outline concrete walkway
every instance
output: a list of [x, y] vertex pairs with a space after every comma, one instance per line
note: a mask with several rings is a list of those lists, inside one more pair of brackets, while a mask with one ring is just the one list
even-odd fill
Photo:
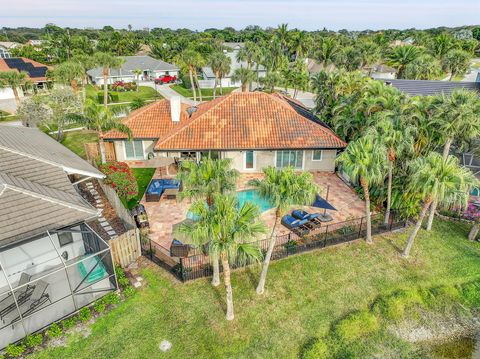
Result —
[[169, 99], [175, 96], [179, 96], [180, 97], [182, 102], [188, 104], [193, 105], [191, 106], [195, 105], [194, 101], [183, 96], [178, 93], [169, 87], [169, 85], [155, 85], [154, 82], [142, 82], [141, 81], [140, 86], [146, 86], [150, 87], [154, 89], [162, 95], [165, 99]]
[[475, 82], [479, 73], [480, 73], [480, 69], [472, 66], [473, 64], [480, 63], [480, 58], [473, 58], [470, 63], [471, 65], [469, 71], [461, 81], [464, 82]]

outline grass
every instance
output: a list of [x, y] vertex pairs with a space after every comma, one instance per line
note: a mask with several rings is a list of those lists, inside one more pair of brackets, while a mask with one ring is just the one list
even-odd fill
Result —
[[137, 180], [138, 186], [138, 195], [128, 201], [125, 205], [127, 209], [132, 209], [142, 198], [150, 181], [153, 176], [155, 172], [155, 168], [132, 168], [132, 172]]
[[85, 130], [76, 131], [68, 132], [64, 133], [64, 137], [61, 143], [75, 153], [86, 160], [86, 157], [84, 145], [85, 143], [96, 142], [98, 141], [98, 135], [95, 131]]
[[0, 122], [4, 122], [17, 121], [20, 119], [18, 116], [12, 114], [5, 111], [0, 110]]
[[[193, 97], [193, 93], [191, 89], [186, 88], [181, 85], [171, 85], [170, 87], [175, 91], [181, 95], [188, 98], [192, 98]], [[201, 89], [202, 93], [202, 97], [203, 96], [207, 98], [213, 98], [213, 89]], [[236, 89], [238, 88], [234, 87], [224, 87], [223, 90], [223, 95], [225, 95], [230, 93]], [[220, 96], [220, 90], [218, 87], [216, 92], [217, 96]], [[197, 92], [197, 98], [198, 96], [198, 90]]]
[[[375, 331], [378, 327], [373, 318], [365, 313], [378, 296], [390, 294], [402, 289], [425, 287], [429, 288], [466, 282], [480, 277], [480, 243], [469, 242], [466, 238], [469, 227], [462, 223], [445, 222], [437, 220], [432, 232], [420, 232], [409, 260], [401, 259], [399, 249], [405, 245], [407, 233], [376, 237], [374, 246], [359, 242], [295, 256], [272, 263], [269, 271], [265, 296], [258, 296], [255, 291], [260, 267], [252, 267], [232, 272], [236, 318], [232, 323], [225, 320], [225, 302], [223, 285], [213, 289], [207, 278], [184, 284], [177, 283], [165, 271], [154, 265], [141, 271], [148, 285], [129, 300], [99, 319], [92, 326], [91, 336], [82, 339], [79, 334], [72, 334], [66, 347], [51, 348], [34, 354], [34, 358], [203, 358], [297, 358], [315, 339], [326, 335], [334, 328], [340, 335], [350, 327], [358, 329], [358, 323], [368, 322], [368, 326], [349, 339], [355, 347], [355, 336]], [[391, 334], [375, 332], [378, 342], [402, 350], [402, 343]], [[174, 344], [169, 352], [162, 354], [157, 346], [165, 338]], [[315, 344], [317, 353], [325, 353], [326, 344], [320, 341]], [[348, 317], [349, 321], [337, 326], [338, 320]]]
[[[127, 102], [131, 102], [137, 98], [141, 98], [145, 100], [161, 99], [162, 97], [155, 89], [147, 86], [139, 86], [139, 91], [118, 92], [118, 103]], [[97, 101], [97, 93], [101, 91], [100, 87], [96, 87], [92, 85], [87, 85], [86, 90], [87, 97]]]

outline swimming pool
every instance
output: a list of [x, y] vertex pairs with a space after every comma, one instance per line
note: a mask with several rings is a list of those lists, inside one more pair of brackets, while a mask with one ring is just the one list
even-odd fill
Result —
[[239, 202], [239, 206], [241, 206], [246, 202], [250, 202], [258, 205], [260, 209], [260, 212], [264, 212], [274, 207], [273, 206], [268, 200], [266, 200], [259, 195], [257, 190], [250, 189], [250, 190], [239, 191], [235, 193]]

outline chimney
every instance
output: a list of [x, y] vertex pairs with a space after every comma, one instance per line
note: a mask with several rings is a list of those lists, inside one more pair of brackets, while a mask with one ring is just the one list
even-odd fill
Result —
[[171, 118], [172, 122], [179, 122], [180, 120], [181, 106], [180, 96], [174, 96], [170, 98], [170, 102]]

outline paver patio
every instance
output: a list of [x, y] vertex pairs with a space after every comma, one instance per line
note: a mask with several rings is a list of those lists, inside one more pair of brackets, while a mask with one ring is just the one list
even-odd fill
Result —
[[[144, 197], [142, 202], [145, 206], [149, 218], [150, 230], [149, 236], [152, 241], [164, 248], [166, 253], [170, 248], [173, 239], [172, 230], [174, 225], [186, 219], [186, 215], [191, 204], [191, 200], [176, 200], [166, 199], [163, 195], [159, 202], [146, 202]], [[364, 216], [364, 203], [351, 188], [347, 185], [336, 175], [332, 173], [318, 172], [313, 173], [315, 182], [323, 189], [322, 196], [325, 198], [327, 187], [329, 187], [328, 201], [338, 210], [329, 212], [335, 220], [329, 224], [341, 222], [353, 218], [358, 218]], [[248, 181], [254, 178], [260, 178], [264, 175], [255, 173], [257, 174], [242, 174], [238, 180], [237, 185], [238, 190], [249, 189]], [[270, 209], [261, 214], [261, 218], [269, 228], [273, 228], [274, 216], [274, 210]], [[277, 225], [276, 232], [279, 235], [286, 234], [290, 231], [282, 225]], [[174, 175], [166, 176], [164, 171], [158, 170], [153, 177], [172, 178]], [[310, 212], [320, 212], [324, 210], [313, 207], [303, 207]], [[168, 172], [172, 175], [172, 170]]]

